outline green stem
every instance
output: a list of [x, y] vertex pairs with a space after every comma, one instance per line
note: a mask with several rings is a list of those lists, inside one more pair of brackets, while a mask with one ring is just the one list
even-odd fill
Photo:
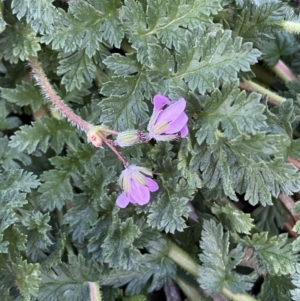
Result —
[[298, 80], [297, 79], [297, 78], [293, 73], [285, 64], [283, 61], [279, 60], [276, 65], [271, 68], [275, 74], [285, 82], [294, 81]]
[[267, 89], [254, 82], [246, 80], [245, 79], [244, 83], [240, 83], [240, 86], [242, 89], [254, 91], [259, 93], [263, 95], [268, 97], [268, 101], [276, 105], [281, 105], [284, 101], [285, 103], [286, 99]]
[[[66, 236], [65, 247], [67, 251], [68, 255], [72, 255], [76, 256], [75, 255], [70, 239], [68, 235]], [[57, 209], [57, 213], [58, 223], [61, 229], [63, 226], [63, 211]]]
[[170, 258], [176, 263], [191, 274], [196, 278], [198, 278], [199, 277], [198, 272], [199, 267], [198, 265], [190, 255], [176, 245], [170, 241], [168, 241], [169, 247], [170, 245], [169, 251], [167, 255]]
[[90, 301], [102, 301], [100, 290], [100, 288], [97, 282], [89, 282], [90, 297]]
[[[200, 277], [199, 276], [199, 266], [195, 260], [186, 252], [172, 242], [168, 240], [169, 248], [169, 250], [167, 256], [180, 266], [191, 274], [196, 278]], [[236, 294], [232, 292], [227, 288], [225, 287], [224, 286], [221, 292], [228, 297], [235, 301], [257, 301], [256, 299], [247, 294]]]
[[193, 301], [199, 301], [204, 300], [203, 296], [200, 293], [195, 287], [188, 284], [179, 277], [177, 277], [176, 280], [176, 282], [180, 288], [184, 293], [188, 299], [188, 300]]
[[257, 301], [257, 299], [256, 299], [251, 296], [247, 294], [235, 294], [230, 291], [230, 290], [225, 287], [222, 290], [222, 294], [223, 294], [229, 298], [234, 301]]
[[282, 21], [281, 24], [282, 28], [287, 31], [297, 33], [299, 34], [300, 32], [300, 24], [299, 22], [291, 21]]

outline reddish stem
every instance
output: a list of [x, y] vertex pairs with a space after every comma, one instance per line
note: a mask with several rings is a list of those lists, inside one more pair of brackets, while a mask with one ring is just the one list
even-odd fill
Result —
[[70, 108], [66, 106], [57, 94], [49, 82], [47, 78], [36, 57], [29, 57], [29, 62], [31, 66], [33, 73], [34, 78], [41, 88], [42, 92], [47, 98], [51, 102], [52, 102], [62, 115], [66, 117], [71, 123], [76, 125], [82, 130], [86, 132], [89, 130], [90, 125], [80, 117], [73, 112]]

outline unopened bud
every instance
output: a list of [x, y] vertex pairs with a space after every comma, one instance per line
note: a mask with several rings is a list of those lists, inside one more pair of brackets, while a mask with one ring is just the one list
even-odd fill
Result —
[[94, 126], [90, 128], [87, 134], [87, 138], [89, 142], [90, 142], [97, 147], [101, 148], [102, 146], [101, 131], [98, 126]]
[[133, 130], [127, 130], [129, 131], [119, 132], [118, 134], [115, 141], [115, 144], [119, 146], [124, 147], [131, 146], [140, 142], [141, 142], [139, 138], [140, 136], [139, 131]]

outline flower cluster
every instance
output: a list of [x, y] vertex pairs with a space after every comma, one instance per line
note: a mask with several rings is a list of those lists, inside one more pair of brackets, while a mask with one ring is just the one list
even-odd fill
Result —
[[[115, 144], [124, 147], [154, 139], [158, 141], [168, 141], [176, 139], [180, 137], [183, 138], [188, 135], [188, 130], [187, 125], [188, 117], [184, 111], [186, 106], [186, 101], [182, 98], [172, 104], [167, 97], [161, 95], [156, 95], [153, 100], [154, 108], [147, 129], [149, 134], [143, 134], [142, 132], [134, 130], [130, 130], [118, 133]], [[158, 190], [158, 185], [155, 181], [151, 179], [152, 175], [151, 170], [133, 165], [129, 165], [121, 174], [119, 182], [120, 186], [123, 191], [116, 201], [116, 204], [121, 208], [125, 208], [130, 203], [141, 205], [147, 204], [150, 200], [150, 193]]]
[[[154, 106], [153, 112], [147, 127], [148, 134], [137, 130], [128, 130], [120, 133], [110, 130], [104, 126], [90, 126], [87, 135], [89, 141], [98, 147], [102, 147], [102, 141], [113, 151], [124, 164], [125, 169], [121, 174], [119, 182], [120, 186], [123, 191], [116, 201], [116, 204], [121, 208], [125, 208], [129, 203], [141, 205], [147, 204], [150, 200], [150, 193], [158, 190], [158, 185], [155, 181], [151, 179], [153, 175], [151, 171], [145, 168], [129, 164], [114, 147], [114, 145], [125, 147], [154, 139], [157, 141], [170, 141], [179, 138], [185, 138], [188, 134], [188, 130], [187, 125], [188, 117], [184, 111], [186, 107], [186, 103], [185, 99], [181, 98], [177, 101], [173, 103], [166, 97], [158, 94], [154, 96], [153, 102]], [[110, 134], [116, 135], [116, 138], [113, 142], [105, 137]]]
[[154, 106], [153, 112], [148, 125], [147, 129], [148, 133], [144, 134], [140, 131], [134, 130], [129, 130], [122, 132], [118, 133], [117, 137], [114, 144], [123, 147], [129, 146], [154, 139], [158, 141], [170, 141], [181, 137], [182, 139], [188, 135], [188, 129], [186, 125], [188, 120], [188, 117], [184, 111], [186, 106], [186, 102], [185, 99], [181, 98], [177, 101], [173, 103], [166, 97], [158, 94], [154, 96], [153, 102]]

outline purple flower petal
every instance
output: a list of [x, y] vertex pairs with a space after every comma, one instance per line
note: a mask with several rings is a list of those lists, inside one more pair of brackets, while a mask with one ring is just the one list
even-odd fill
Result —
[[160, 110], [163, 106], [167, 104], [168, 106], [171, 103], [169, 99], [166, 97], [162, 95], [158, 94], [156, 95], [155, 95], [153, 99], [154, 107], [154, 112], [156, 112]]
[[145, 204], [149, 202], [150, 198], [150, 194], [149, 189], [147, 186], [142, 185], [137, 182], [133, 180], [132, 180], [131, 184], [132, 189], [130, 194], [129, 194], [131, 199], [133, 199], [136, 203], [141, 204], [141, 203]]
[[182, 138], [184, 138], [188, 135], [189, 131], [187, 126], [185, 126], [181, 129], [180, 134]]
[[158, 184], [153, 180], [150, 178], [146, 177], [147, 187], [148, 187], [150, 192], [153, 192], [158, 190], [159, 188]]
[[176, 120], [172, 121], [170, 124], [169, 123], [167, 129], [163, 132], [166, 134], [173, 134], [179, 132], [186, 124], [188, 120], [188, 116], [184, 113], [181, 113]]
[[173, 103], [162, 112], [161, 113], [158, 117], [156, 121], [156, 123], [164, 122], [168, 122], [168, 123], [175, 120], [183, 113], [186, 106], [186, 102], [185, 99], [182, 98], [177, 101]]
[[116, 201], [117, 206], [121, 208], [123, 208], [127, 207], [127, 206], [129, 203], [129, 198], [127, 197], [125, 192], [123, 192], [122, 194], [121, 192], [121, 196], [120, 194]]

